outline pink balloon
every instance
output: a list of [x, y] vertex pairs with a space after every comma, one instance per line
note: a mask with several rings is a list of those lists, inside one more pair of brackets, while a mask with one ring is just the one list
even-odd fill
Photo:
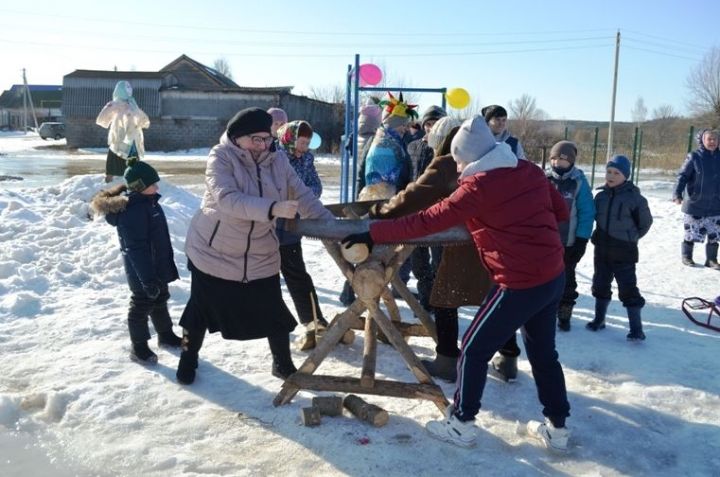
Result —
[[376, 85], [381, 82], [383, 75], [381, 69], [377, 66], [373, 64], [362, 64], [359, 68], [360, 86], [372, 86]]

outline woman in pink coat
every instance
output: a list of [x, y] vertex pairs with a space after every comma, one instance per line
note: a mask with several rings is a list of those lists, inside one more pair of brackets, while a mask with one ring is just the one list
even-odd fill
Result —
[[190, 298], [180, 321], [184, 329], [183, 348], [176, 376], [180, 383], [191, 384], [195, 378], [199, 352], [206, 331], [220, 332], [225, 339], [244, 340], [267, 338], [273, 358], [272, 374], [283, 379], [297, 371], [290, 355], [289, 334], [297, 324], [283, 300], [280, 285], [280, 263], [279, 244], [275, 228], [276, 218], [295, 218], [297, 214], [305, 218], [329, 218], [333, 217], [296, 174], [284, 152], [271, 147], [273, 140], [271, 133], [272, 116], [260, 108], [248, 108], [239, 112], [231, 120], [218, 145], [211, 150], [206, 169], [206, 188], [200, 208], [191, 221], [186, 240], [186, 252], [192, 281]]

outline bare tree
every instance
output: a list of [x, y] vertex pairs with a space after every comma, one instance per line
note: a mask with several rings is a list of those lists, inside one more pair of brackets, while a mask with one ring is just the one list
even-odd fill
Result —
[[232, 74], [230, 66], [227, 60], [221, 57], [215, 60], [213, 64], [213, 68], [220, 73], [230, 79], [232, 79]]
[[632, 119], [635, 124], [639, 125], [645, 121], [647, 117], [648, 110], [644, 103], [644, 99], [640, 96], [639, 96], [636, 101], [634, 106], [631, 111]]
[[512, 133], [519, 138], [524, 145], [526, 143], [539, 145], [543, 140], [540, 133], [541, 127], [541, 121], [548, 119], [547, 113], [541, 109], [537, 107], [535, 98], [527, 94], [523, 95], [509, 103], [509, 118], [512, 123]]
[[690, 94], [689, 106], [692, 112], [699, 115], [710, 113], [714, 114], [717, 119], [720, 120], [720, 47], [715, 46], [707, 52], [699, 65], [692, 69], [686, 80], [686, 86]]
[[335, 85], [318, 86], [314, 85], [309, 87], [308, 96], [313, 99], [330, 103], [345, 103], [345, 88], [341, 85], [337, 84]]
[[652, 116], [654, 120], [663, 119], [671, 119], [679, 117], [679, 116], [675, 110], [671, 105], [667, 104], [662, 104], [653, 110]]

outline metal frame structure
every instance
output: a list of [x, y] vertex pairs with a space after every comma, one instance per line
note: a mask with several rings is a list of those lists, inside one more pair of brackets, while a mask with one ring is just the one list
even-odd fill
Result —
[[359, 96], [361, 91], [373, 91], [384, 92], [389, 91], [431, 93], [440, 93], [442, 97], [441, 106], [446, 110], [446, 96], [447, 88], [382, 87], [365, 87], [359, 85], [360, 75], [360, 54], [355, 54], [354, 66], [348, 64], [346, 78], [346, 90], [344, 130], [341, 166], [340, 189], [340, 202], [344, 203], [354, 201], [356, 196], [357, 158], [357, 146], [358, 126], [357, 122], [359, 110]]

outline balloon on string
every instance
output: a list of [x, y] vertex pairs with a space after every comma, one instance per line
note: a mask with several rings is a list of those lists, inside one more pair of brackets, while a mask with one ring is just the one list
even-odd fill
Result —
[[372, 86], [376, 85], [382, 81], [383, 74], [381, 69], [375, 64], [366, 63], [359, 66], [359, 82], [360, 86]]
[[322, 143], [322, 139], [320, 135], [318, 133], [314, 132], [313, 133], [312, 137], [309, 143], [309, 149], [316, 149], [320, 147]]
[[463, 109], [469, 105], [470, 101], [470, 95], [465, 89], [461, 88], [452, 88], [447, 91], [445, 95], [449, 105], [456, 109]]

